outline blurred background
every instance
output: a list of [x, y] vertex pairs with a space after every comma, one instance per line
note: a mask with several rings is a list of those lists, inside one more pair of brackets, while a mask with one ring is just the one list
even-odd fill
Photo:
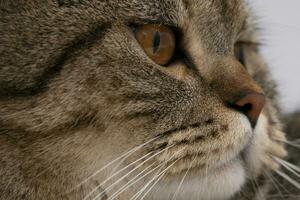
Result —
[[281, 104], [285, 112], [291, 112], [297, 109], [300, 110], [300, 0], [248, 0], [250, 6], [258, 19], [259, 28], [261, 28], [260, 35], [263, 41], [262, 52], [267, 61], [268, 62], [274, 77], [277, 81], [281, 97]]

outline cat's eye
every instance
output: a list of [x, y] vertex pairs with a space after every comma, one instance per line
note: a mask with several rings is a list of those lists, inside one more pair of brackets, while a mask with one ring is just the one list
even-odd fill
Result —
[[239, 42], [235, 44], [234, 50], [234, 54], [236, 58], [241, 64], [245, 66], [246, 62], [245, 64], [245, 44], [243, 42]]
[[150, 58], [156, 63], [160, 65], [167, 65], [171, 60], [173, 56], [175, 50], [176, 44], [176, 40], [175, 35], [172, 29], [168, 27], [163, 25], [153, 24], [146, 24], [148, 25], [144, 25], [138, 26], [134, 32], [137, 40], [142, 48], [148, 56]]

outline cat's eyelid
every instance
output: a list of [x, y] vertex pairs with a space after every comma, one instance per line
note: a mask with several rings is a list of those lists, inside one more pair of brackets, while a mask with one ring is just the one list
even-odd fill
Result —
[[178, 26], [178, 25], [172, 22], [168, 21], [154, 20], [149, 19], [145, 19], [143, 20], [139, 20], [131, 21], [127, 23], [127, 26], [132, 27], [130, 26], [135, 27], [136, 27], [149, 24], [154, 24], [158, 25], [165, 26], [176, 29], [180, 28]]
[[255, 35], [252, 35], [254, 34], [248, 31], [250, 30], [245, 30], [245, 31], [240, 33], [236, 40], [235, 44], [239, 43], [243, 43], [245, 45], [250, 45], [261, 46], [262, 43], [260, 43]]
[[164, 26], [168, 27], [172, 29], [176, 35], [176, 37], [178, 33], [178, 35], [182, 35], [183, 31], [183, 30], [174, 24], [165, 23], [161, 22], [150, 21], [146, 21], [142, 23], [136, 22], [132, 22], [127, 24], [127, 26], [131, 28], [133, 31], [137, 29], [138, 27], [149, 24], [153, 24], [154, 26], [154, 24], [160, 26]]
[[263, 44], [257, 41], [245, 40], [239, 40], [235, 43], [238, 44], [242, 44], [248, 46], [255, 46], [259, 47], [259, 46], [263, 45]]

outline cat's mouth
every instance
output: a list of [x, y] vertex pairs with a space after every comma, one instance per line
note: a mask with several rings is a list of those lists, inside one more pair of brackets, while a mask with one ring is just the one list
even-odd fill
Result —
[[241, 156], [251, 139], [253, 134], [253, 130], [248, 122], [246, 124], [244, 117], [239, 117], [240, 123], [200, 123], [187, 127], [183, 127], [168, 133], [165, 138], [160, 141], [162, 146], [167, 149], [167, 150], [158, 157], [160, 163], [166, 162], [166, 166], [172, 165], [166, 174], [180, 174], [188, 170], [192, 171], [197, 170], [198, 174], [204, 175], [211, 171], [220, 169], [237, 160], [241, 160]]

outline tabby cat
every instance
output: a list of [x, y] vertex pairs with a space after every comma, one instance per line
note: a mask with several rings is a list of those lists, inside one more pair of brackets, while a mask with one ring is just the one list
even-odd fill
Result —
[[[297, 167], [283, 160], [287, 155], [285, 144], [291, 143], [285, 139], [280, 120], [275, 85], [270, 76], [266, 65], [259, 53], [259, 42], [254, 19], [244, 0], [48, 0], [0, 0], [0, 199], [49, 200], [65, 199], [76, 200], [116, 199], [125, 200], [146, 199], [159, 200], [178, 199], [185, 200], [264, 199], [280, 198], [269, 178], [275, 174], [286, 177], [280, 165], [299, 175]], [[292, 179], [287, 187], [299, 188], [298, 180]], [[298, 199], [297, 195], [289, 193], [282, 198]]]

